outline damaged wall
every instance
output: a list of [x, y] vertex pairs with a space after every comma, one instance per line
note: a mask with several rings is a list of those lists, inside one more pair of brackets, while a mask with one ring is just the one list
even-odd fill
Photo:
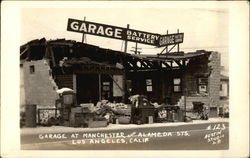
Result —
[[59, 97], [56, 91], [58, 88], [53, 79], [51, 74], [51, 70], [46, 60], [38, 60], [36, 61], [27, 61], [23, 63], [23, 72], [25, 95], [25, 100], [26, 104], [37, 104], [37, 107], [40, 108], [54, 107], [55, 105], [55, 100], [59, 98]]
[[[195, 61], [196, 62], [190, 62], [188, 66], [188, 69], [185, 76], [184, 75], [186, 82], [185, 86], [187, 87], [187, 91], [186, 106], [187, 110], [192, 110], [193, 106], [192, 102], [202, 102], [210, 107], [210, 117], [216, 117], [217, 115], [217, 108], [219, 104], [219, 99], [220, 97], [219, 93], [220, 89], [220, 54], [216, 52], [212, 52], [208, 59], [209, 59], [206, 63], [201, 65]], [[203, 77], [208, 79], [207, 89], [207, 93], [203, 93], [203, 94], [199, 93], [198, 86], [198, 78], [203, 78]], [[180, 105], [183, 110], [184, 108], [184, 97], [181, 97], [181, 98], [177, 104], [179, 107]], [[208, 73], [208, 71], [211, 67], [211, 73]]]
[[25, 107], [25, 96], [24, 81], [24, 74], [23, 65], [20, 65], [20, 111], [24, 111]]
[[221, 69], [220, 54], [216, 52], [213, 52], [211, 56], [209, 64], [213, 70], [210, 75], [209, 78], [208, 82], [209, 86], [209, 94], [213, 103], [212, 102], [211, 106], [216, 107], [218, 106], [220, 96], [219, 91], [220, 93], [220, 75]]

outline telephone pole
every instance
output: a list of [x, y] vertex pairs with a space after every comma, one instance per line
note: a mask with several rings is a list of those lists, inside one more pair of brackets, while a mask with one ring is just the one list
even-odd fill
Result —
[[134, 54], [140, 54], [142, 52], [137, 50], [141, 50], [143, 48], [138, 48], [138, 44], [137, 41], [135, 47], [131, 47], [135, 49], [130, 51], [134, 52]]

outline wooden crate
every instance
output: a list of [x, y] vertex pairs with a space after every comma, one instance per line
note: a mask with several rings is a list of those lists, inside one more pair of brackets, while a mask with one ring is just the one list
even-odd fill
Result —
[[94, 114], [92, 113], [75, 113], [71, 112], [70, 115], [70, 126], [73, 127], [88, 127], [91, 122], [93, 122], [94, 116]]
[[108, 125], [107, 121], [106, 120], [104, 121], [95, 121], [89, 122], [89, 127], [92, 128], [105, 127]]
[[131, 119], [129, 116], [121, 116], [117, 118], [119, 119], [118, 120], [119, 124], [129, 124]]

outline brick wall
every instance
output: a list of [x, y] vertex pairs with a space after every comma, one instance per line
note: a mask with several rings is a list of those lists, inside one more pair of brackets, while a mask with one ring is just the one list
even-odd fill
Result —
[[[183, 78], [184, 78], [185, 81], [184, 86], [186, 86], [187, 90], [186, 105], [187, 110], [192, 110], [193, 106], [192, 102], [202, 102], [210, 107], [214, 107], [213, 109], [217, 110], [215, 109], [219, 106], [219, 102], [220, 94], [219, 96], [220, 86], [220, 54], [216, 52], [212, 52], [208, 59], [210, 59], [208, 61], [199, 63], [201, 61], [190, 62], [188, 66], [188, 68]], [[207, 92], [208, 90], [207, 96], [201, 95], [198, 92], [197, 79], [200, 77], [206, 77], [207, 75], [208, 81], [208, 87]], [[184, 96], [182, 96], [178, 102], [177, 105], [184, 109]], [[212, 117], [216, 117], [215, 116], [216, 111], [211, 111], [211, 113], [210, 113]], [[209, 74], [207, 70], [211, 69], [210, 68], [212, 69], [211, 73]]]
[[[37, 107], [40, 108], [54, 107], [55, 105], [55, 100], [59, 98], [58, 94], [56, 93], [57, 87], [57, 86], [54, 81], [51, 74], [51, 70], [46, 60], [39, 60], [37, 61], [27, 61], [23, 63], [23, 75], [24, 83], [25, 99], [25, 103], [28, 104], [37, 104]], [[30, 72], [31, 66], [34, 66], [34, 72]]]
[[212, 69], [212, 73], [210, 74], [208, 82], [209, 86], [209, 93], [211, 100], [211, 102], [210, 106], [215, 107], [217, 107], [219, 103], [220, 93], [219, 95], [220, 89], [220, 74], [221, 70], [220, 61], [220, 54], [216, 52], [212, 52], [211, 57], [210, 55], [210, 60], [209, 65], [210, 65]]

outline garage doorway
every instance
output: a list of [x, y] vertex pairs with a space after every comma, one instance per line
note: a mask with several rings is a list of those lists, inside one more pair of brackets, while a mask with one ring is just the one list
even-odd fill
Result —
[[98, 74], [78, 74], [76, 75], [77, 97], [77, 102], [78, 104], [85, 103], [92, 103], [96, 104], [98, 102], [99, 98], [99, 83]]

